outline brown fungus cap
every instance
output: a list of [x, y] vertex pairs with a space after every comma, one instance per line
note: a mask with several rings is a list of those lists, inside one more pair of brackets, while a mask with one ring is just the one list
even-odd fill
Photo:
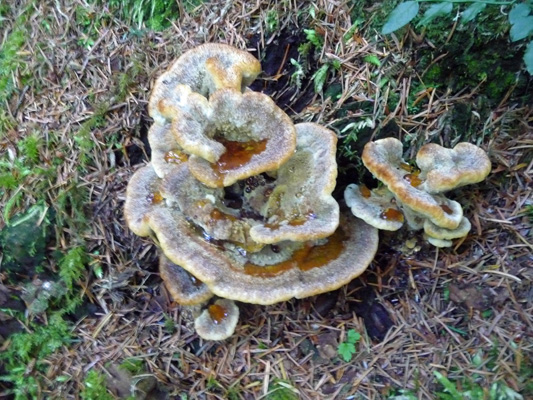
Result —
[[148, 140], [150, 144], [151, 154], [151, 164], [157, 175], [162, 178], [177, 168], [178, 168], [188, 160], [188, 154], [185, 153], [176, 142], [172, 133], [169, 123], [162, 124], [154, 123], [150, 128], [148, 134]]
[[182, 305], [194, 305], [201, 304], [208, 301], [213, 295], [205, 285], [201, 281], [179, 266], [171, 262], [164, 254], [160, 254], [159, 267], [160, 274], [170, 295], [172, 296], [173, 300]]
[[386, 138], [365, 144], [362, 156], [363, 163], [376, 178], [383, 182], [402, 204], [423, 215], [437, 225], [449, 229], [454, 229], [460, 224], [463, 214], [459, 204], [442, 196], [434, 196], [421, 189], [423, 182], [415, 169], [410, 169], [409, 165], [402, 158], [403, 147], [400, 141], [394, 138]]
[[223, 340], [229, 337], [234, 333], [239, 317], [239, 309], [232, 300], [224, 299], [218, 299], [211, 305], [206, 308], [195, 320], [195, 329], [199, 336], [206, 340]]
[[404, 223], [404, 218], [403, 214], [393, 200], [394, 198], [393, 194], [385, 188], [370, 190], [363, 185], [349, 184], [344, 193], [345, 202], [350, 207], [353, 214], [362, 219], [369, 224], [381, 230], [395, 231], [401, 228]]
[[148, 223], [147, 218], [148, 213], [156, 207], [163, 203], [164, 199], [159, 190], [160, 181], [151, 164], [148, 164], [136, 171], [130, 180], [127, 187], [124, 213], [126, 221], [130, 229], [136, 234], [140, 236], [150, 236], [151, 229]]
[[417, 154], [416, 159], [417, 164], [421, 171], [420, 176], [424, 179], [421, 188], [429, 193], [438, 193], [445, 192], [458, 187], [479, 182], [485, 179], [490, 172], [491, 168], [491, 164], [489, 159], [485, 152], [480, 148], [472, 144], [463, 142], [458, 144], [452, 149], [448, 149], [436, 144], [431, 143], [423, 146]]
[[252, 240], [249, 233], [251, 226], [259, 223], [253, 219], [240, 217], [240, 210], [227, 208], [224, 204], [224, 190], [217, 188], [209, 188], [198, 181], [193, 177], [188, 168], [176, 169], [164, 178], [161, 184], [161, 192], [170, 204], [174, 204], [188, 220], [193, 221], [203, 232], [204, 236], [214, 240], [226, 240], [238, 245], [247, 251], [258, 251], [264, 246]]
[[339, 205], [331, 195], [336, 183], [337, 169], [335, 157], [337, 138], [333, 132], [317, 124], [311, 123], [296, 124], [297, 136], [297, 144], [295, 152], [289, 160], [278, 169], [276, 179], [276, 185], [268, 195], [262, 214], [266, 219], [268, 223], [255, 225], [250, 232], [252, 238], [259, 243], [276, 243], [283, 240], [303, 241], [323, 238], [332, 234], [338, 226], [339, 220]]
[[296, 130], [291, 120], [268, 96], [254, 92], [241, 93], [230, 89], [223, 89], [214, 93], [205, 105], [205, 113], [199, 119], [200, 114], [183, 114], [173, 122], [172, 127], [176, 140], [184, 150], [192, 155], [189, 160], [189, 167], [194, 177], [209, 187], [227, 187], [238, 181], [267, 171], [276, 170], [292, 156], [296, 146]]
[[[156, 207], [147, 214], [148, 223], [155, 234], [165, 255], [174, 263], [178, 264], [205, 283], [214, 294], [221, 297], [256, 304], [271, 304], [295, 297], [302, 298], [337, 289], [361, 274], [371, 262], [377, 249], [378, 237], [376, 229], [350, 215], [341, 220], [341, 225], [333, 235], [320, 241], [306, 242], [298, 249], [290, 253], [288, 259], [264, 266], [250, 263], [242, 253], [236, 254], [227, 247], [211, 243], [203, 238], [180, 213], [168, 208]], [[283, 242], [276, 245], [283, 248]]]
[[158, 122], [163, 122], [166, 118], [159, 110], [160, 100], [172, 98], [178, 85], [188, 86], [191, 90], [207, 97], [217, 90], [223, 88], [232, 88], [237, 90], [244, 91], [245, 87], [252, 83], [260, 72], [261, 66], [258, 60], [246, 51], [239, 50], [231, 46], [223, 44], [206, 43], [182, 54], [167, 71], [158, 78], [153, 89], [149, 104], [149, 114]]
[[424, 231], [426, 238], [429, 242], [437, 247], [450, 247], [452, 244], [451, 240], [464, 237], [467, 235], [471, 228], [471, 224], [467, 218], [463, 217], [458, 227], [454, 229], [448, 229], [442, 228], [432, 223], [431, 221], [427, 220], [424, 223]]

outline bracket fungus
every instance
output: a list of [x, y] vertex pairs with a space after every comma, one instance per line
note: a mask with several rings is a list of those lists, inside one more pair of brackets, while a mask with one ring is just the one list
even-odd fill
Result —
[[402, 159], [403, 148], [400, 141], [393, 138], [386, 138], [365, 144], [362, 160], [367, 169], [385, 186], [372, 190], [354, 184], [347, 186], [344, 199], [355, 215], [377, 228], [394, 231], [400, 229], [405, 220], [411, 229], [424, 229], [425, 236], [430, 243], [438, 247], [448, 247], [452, 245], [451, 240], [466, 236], [471, 228], [470, 222], [464, 217], [461, 205], [457, 202], [446, 198], [442, 193], [458, 187], [479, 182], [486, 178], [491, 169], [490, 161], [484, 151], [477, 146], [467, 143], [459, 143], [451, 150], [436, 144], [425, 144], [419, 151], [416, 157], [417, 166], [413, 166]]
[[128, 184], [125, 207], [126, 222], [136, 235], [153, 237], [161, 251], [160, 274], [174, 301], [205, 310], [196, 314], [195, 329], [200, 336], [209, 340], [221, 340], [233, 334], [239, 316], [235, 301], [266, 305], [335, 290], [361, 274], [371, 262], [377, 249], [378, 230], [349, 214], [344, 216], [332, 195], [337, 175], [335, 133], [315, 123], [295, 123], [264, 94], [252, 92], [245, 87], [259, 74], [258, 61], [249, 54], [224, 45], [206, 44], [182, 55], [155, 84], [149, 105], [149, 113], [155, 119], [148, 136], [152, 152], [151, 162], [136, 171]]

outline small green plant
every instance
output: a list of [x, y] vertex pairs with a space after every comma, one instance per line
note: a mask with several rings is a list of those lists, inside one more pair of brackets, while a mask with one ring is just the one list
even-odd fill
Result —
[[0, 380], [10, 382], [13, 386], [10, 392], [4, 394], [13, 395], [16, 400], [34, 399], [39, 398], [39, 380], [38, 373], [43, 373], [49, 365], [42, 360], [61, 347], [71, 342], [71, 327], [59, 315], [51, 315], [47, 325], [41, 325], [31, 322], [26, 323], [27, 332], [13, 334], [9, 338], [10, 344], [0, 355], [0, 363], [4, 364], [5, 370], [8, 371]]
[[314, 83], [314, 89], [316, 93], [322, 93], [323, 89], [325, 83], [329, 72], [331, 68], [338, 71], [341, 66], [340, 61], [334, 60], [326, 63], [322, 66], [313, 74], [312, 79]]
[[269, 400], [299, 400], [298, 390], [292, 386], [291, 382], [281, 379], [276, 378], [270, 383], [266, 399]]
[[305, 73], [304, 67], [300, 62], [292, 58], [290, 60], [291, 64], [295, 67], [295, 70], [291, 76], [290, 80], [291, 84], [292, 84], [296, 85], [298, 89], [300, 89], [302, 84], [302, 80], [305, 76], [306, 72]]
[[388, 395], [387, 400], [417, 400], [417, 398], [416, 393], [411, 390], [401, 389], [391, 391]]
[[16, 75], [16, 71], [24, 65], [24, 61], [19, 54], [20, 51], [26, 43], [26, 32], [24, 28], [25, 17], [23, 13], [14, 24], [15, 28], [5, 39], [0, 50], [0, 103], [2, 103], [8, 99], [9, 99], [15, 90], [15, 80], [13, 79]]
[[278, 10], [269, 10], [267, 13], [265, 22], [267, 28], [267, 32], [271, 33], [277, 30], [279, 26], [279, 15], [277, 11]]
[[[485, 9], [487, 5], [502, 6], [513, 6], [508, 15], [508, 20], [511, 26], [510, 33], [510, 38], [512, 42], [522, 40], [533, 34], [533, 6], [531, 1], [518, 3], [515, 1], [493, 1], [489, 0], [485, 1], [469, 0], [455, 0], [447, 1], [437, 2], [428, 7], [417, 24], [418, 27], [429, 25], [435, 18], [452, 14], [455, 3], [460, 3], [471, 4], [461, 14], [461, 24], [465, 24], [472, 21]], [[382, 29], [382, 34], [389, 34], [407, 25], [418, 15], [420, 8], [419, 3], [424, 2], [430, 2], [430, 0], [417, 0], [413, 1], [406, 1], [399, 4], [390, 14]], [[528, 72], [533, 75], [533, 40], [527, 46], [523, 59]]]
[[360, 333], [356, 332], [353, 328], [347, 331], [347, 337], [345, 341], [339, 344], [338, 349], [337, 348], [338, 353], [345, 362], [351, 361], [353, 356], [356, 352], [356, 348], [355, 345], [360, 341], [361, 337]]
[[84, 382], [84, 388], [80, 393], [82, 400], [113, 400], [114, 398], [107, 390], [105, 377], [100, 373], [94, 370], [88, 372]]
[[343, 139], [342, 143], [339, 147], [339, 155], [344, 157], [355, 162], [359, 162], [359, 154], [357, 150], [357, 144], [358, 138], [360, 133], [369, 128], [374, 128], [375, 125], [372, 119], [367, 117], [368, 118], [361, 119], [357, 121], [351, 122], [342, 127], [339, 127], [341, 136]]
[[121, 369], [128, 372], [132, 375], [137, 375], [141, 374], [144, 370], [144, 361], [141, 359], [131, 358], [127, 358], [129, 359], [125, 359], [119, 366], [119, 369]]
[[306, 40], [316, 47], [315, 48], [321, 50], [324, 44], [324, 37], [318, 33], [315, 29], [304, 29], [304, 33], [306, 34]]
[[487, 395], [487, 391], [477, 383], [465, 377], [460, 383], [459, 385], [449, 379], [441, 373], [437, 371], [434, 371], [435, 378], [442, 385], [443, 390], [436, 393], [437, 398], [443, 400], [462, 400], [466, 399], [473, 400], [523, 400], [523, 396], [507, 386], [505, 383], [499, 382], [494, 382], [488, 390], [488, 397]]
[[169, 27], [180, 15], [180, 4], [186, 12], [191, 12], [197, 7], [205, 1], [203, 0], [187, 0], [178, 2], [174, 0], [112, 0], [108, 2], [101, 0], [91, 0], [98, 5], [106, 4], [112, 13], [117, 15], [131, 26], [133, 30], [139, 31], [146, 28], [156, 31], [160, 31]]

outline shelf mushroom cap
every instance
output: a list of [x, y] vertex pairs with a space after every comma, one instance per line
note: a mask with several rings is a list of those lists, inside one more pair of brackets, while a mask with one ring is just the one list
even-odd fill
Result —
[[207, 307], [195, 320], [195, 329], [199, 336], [206, 340], [223, 340], [229, 337], [234, 333], [239, 317], [239, 309], [232, 300], [224, 299], [217, 299], [215, 303]]
[[247, 251], [259, 251], [264, 245], [252, 240], [249, 233], [250, 227], [260, 222], [247, 218], [240, 217], [240, 210], [227, 208], [224, 204], [224, 190], [219, 188], [211, 188], [204, 185], [195, 179], [190, 172], [189, 168], [185, 167], [176, 169], [161, 181], [160, 190], [169, 203], [174, 204], [188, 220], [193, 221], [203, 231], [203, 235], [214, 240], [226, 240], [238, 245]]
[[255, 80], [261, 70], [260, 62], [249, 53], [224, 44], [206, 43], [182, 54], [170, 68], [158, 78], [153, 88], [149, 103], [149, 113], [158, 123], [162, 123], [167, 119], [160, 111], [158, 106], [161, 100], [171, 98], [178, 85], [186, 85], [193, 91], [207, 97], [217, 90], [223, 88], [231, 88], [242, 91]]
[[437, 225], [449, 229], [455, 229], [460, 223], [463, 216], [462, 209], [458, 203], [441, 196], [432, 195], [419, 188], [423, 183], [414, 171], [409, 171], [409, 166], [402, 158], [402, 143], [394, 138], [386, 138], [365, 144], [362, 156], [363, 163], [375, 177], [384, 183], [387, 187], [403, 205], [423, 215]]
[[159, 269], [161, 277], [167, 289], [175, 302], [184, 305], [195, 305], [207, 302], [213, 295], [205, 285], [201, 281], [179, 266], [171, 262], [171, 261], [161, 253], [159, 263]]
[[452, 149], [448, 149], [433, 143], [427, 144], [421, 147], [416, 157], [416, 161], [421, 171], [420, 175], [424, 179], [421, 188], [429, 193], [441, 193], [462, 186], [479, 182], [485, 179], [490, 172], [491, 168], [491, 164], [489, 159], [485, 152], [480, 148], [470, 143], [463, 142], [458, 144]]
[[158, 177], [162, 178], [173, 171], [188, 160], [189, 155], [185, 153], [181, 147], [176, 142], [170, 128], [170, 123], [160, 124], [155, 122], [150, 128], [148, 134], [148, 139], [151, 151], [151, 164]]
[[339, 225], [339, 208], [338, 204], [331, 194], [336, 184], [337, 166], [335, 159], [337, 137], [333, 132], [314, 123], [302, 123], [296, 125], [297, 137], [296, 150], [289, 160], [277, 170], [275, 186], [268, 192], [268, 197], [261, 212], [268, 222], [256, 225], [250, 229], [250, 236], [257, 242], [270, 244], [279, 242], [283, 240], [302, 241], [323, 238], [332, 234]]
[[451, 247], [454, 244], [451, 240], [435, 238], [427, 235], [424, 235], [425, 239], [432, 245], [439, 248]]
[[126, 197], [124, 209], [124, 214], [127, 224], [132, 231], [139, 236], [144, 237], [150, 235], [151, 231], [147, 218], [148, 213], [155, 207], [164, 200], [159, 191], [159, 179], [151, 164], [147, 165], [137, 170], [129, 181], [126, 192]]
[[189, 93], [185, 106], [177, 108], [172, 112], [175, 116], [171, 127], [176, 142], [186, 153], [190, 154], [189, 167], [194, 177], [209, 187], [222, 187], [229, 186], [238, 181], [268, 171], [276, 170], [292, 156], [296, 146], [296, 130], [291, 120], [268, 96], [255, 92], [241, 93], [232, 89], [221, 89], [212, 94], [209, 100], [195, 93]]
[[397, 206], [393, 203], [394, 197], [389, 190], [385, 188], [370, 190], [363, 185], [349, 184], [345, 190], [344, 195], [346, 204], [350, 207], [353, 214], [357, 217], [362, 219], [367, 223], [381, 230], [396, 231], [402, 227], [404, 223], [404, 216]]
[[471, 224], [467, 218], [463, 217], [458, 227], [454, 229], [448, 229], [440, 227], [434, 224], [428, 220], [424, 221], [424, 231], [427, 236], [435, 239], [448, 240], [464, 237], [467, 235], [471, 228]]
[[[332, 236], [317, 242], [306, 242], [298, 249], [290, 253], [287, 259], [268, 265], [251, 264], [239, 251], [212, 243], [200, 236], [193, 226], [178, 212], [167, 207], [155, 207], [147, 215], [150, 227], [154, 232], [164, 253], [172, 262], [181, 266], [207, 285], [210, 290], [219, 297], [257, 304], [271, 304], [290, 299], [306, 297], [337, 289], [361, 274], [371, 262], [377, 249], [378, 238], [377, 229], [350, 215], [343, 218], [340, 226]], [[253, 253], [256, 258], [263, 256], [267, 260], [272, 249], [266, 248], [258, 253]], [[279, 243], [277, 251], [283, 253], [284, 243]], [[293, 242], [287, 242], [288, 246], [293, 246]]]

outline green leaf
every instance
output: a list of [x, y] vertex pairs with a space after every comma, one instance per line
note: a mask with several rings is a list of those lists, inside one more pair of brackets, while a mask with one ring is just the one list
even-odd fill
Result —
[[381, 65], [379, 58], [375, 55], [366, 55], [363, 60], [366, 62], [377, 66], [380, 67]]
[[382, 29], [382, 34], [388, 34], [393, 32], [408, 24], [417, 14], [419, 10], [419, 6], [418, 2], [414, 1], [408, 1], [401, 3], [392, 11], [384, 25]]
[[427, 9], [423, 16], [423, 17], [417, 25], [418, 26], [424, 26], [430, 23], [434, 19], [440, 16], [447, 15], [451, 13], [454, 5], [450, 2], [443, 2], [439, 3], [433, 5]]
[[510, 24], [514, 24], [521, 19], [525, 18], [526, 17], [530, 14], [531, 10], [530, 6], [524, 3], [520, 3], [513, 6], [513, 7], [510, 12], [508, 18], [509, 18], [509, 22]]
[[533, 75], [533, 41], [531, 41], [528, 45], [524, 54], [523, 60], [524, 60], [526, 67], [527, 72], [531, 75]]
[[316, 71], [312, 78], [314, 82], [314, 88], [316, 93], [318, 93], [322, 92], [324, 83], [325, 83], [327, 75], [329, 68], [329, 64], [324, 64], [320, 69]]
[[480, 12], [486, 8], [486, 4], [484, 3], [472, 3], [466, 10], [462, 12], [461, 19], [461, 23], [464, 24], [469, 22], [475, 19]]
[[451, 396], [451, 398], [459, 400], [464, 398], [462, 396], [457, 389], [455, 384], [450, 381], [449, 379], [439, 372], [434, 370], [434, 374], [438, 381], [445, 389]]
[[347, 342], [355, 344], [356, 343], [361, 339], [361, 337], [360, 333], [355, 331], [354, 329], [350, 329], [347, 334]]
[[533, 16], [528, 16], [526, 17], [518, 18], [512, 25], [510, 31], [510, 37], [512, 42], [514, 42], [525, 38], [530, 35], [533, 31]]
[[345, 362], [347, 362], [351, 361], [353, 354], [355, 354], [356, 350], [355, 349], [355, 345], [352, 343], [344, 342], [339, 344], [338, 348], [338, 352]]

